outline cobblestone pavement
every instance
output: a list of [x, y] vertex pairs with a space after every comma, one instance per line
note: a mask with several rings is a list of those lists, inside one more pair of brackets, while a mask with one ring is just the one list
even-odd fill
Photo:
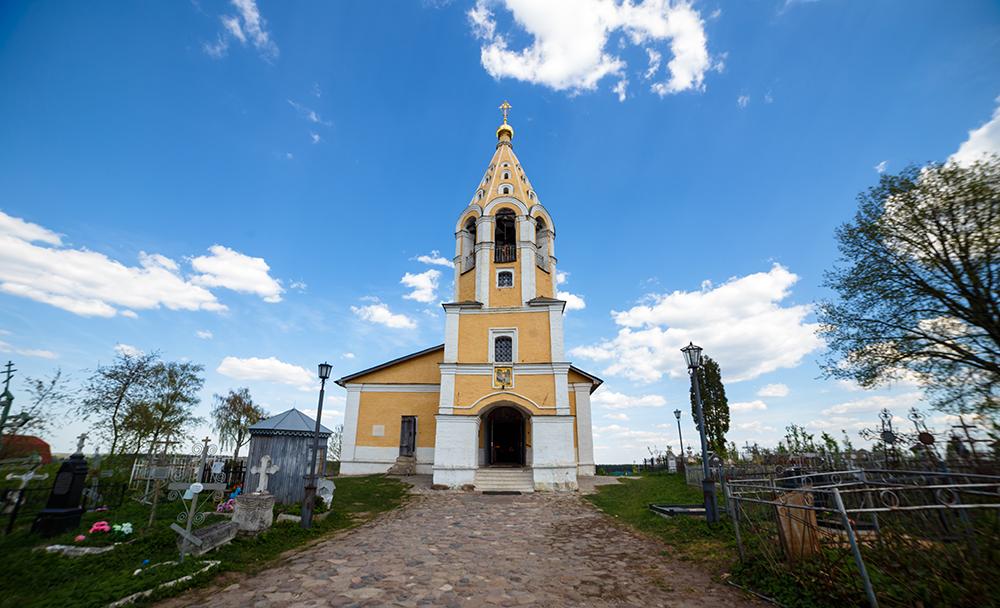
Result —
[[270, 569], [228, 585], [190, 593], [161, 604], [161, 608], [187, 606], [241, 607], [398, 606], [402, 607], [517, 606], [573, 607], [577, 606], [710, 607], [757, 605], [732, 588], [714, 582], [694, 565], [660, 555], [666, 546], [623, 528], [573, 494], [540, 493], [518, 497], [445, 492], [415, 495], [410, 505], [295, 554]]

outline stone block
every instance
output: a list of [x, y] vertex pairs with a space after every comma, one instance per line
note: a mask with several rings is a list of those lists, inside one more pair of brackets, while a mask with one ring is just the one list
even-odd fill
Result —
[[[197, 546], [192, 543], [187, 543], [187, 553], [198, 557], [227, 543], [234, 539], [239, 529], [238, 525], [232, 522], [222, 522], [194, 530], [191, 533], [202, 542]], [[177, 538], [178, 549], [182, 547], [184, 540], [181, 536]]]
[[271, 527], [274, 520], [273, 508], [275, 504], [275, 497], [269, 493], [261, 494], [242, 494], [236, 497], [235, 502], [232, 523], [236, 525], [241, 533], [250, 534], [257, 534]]

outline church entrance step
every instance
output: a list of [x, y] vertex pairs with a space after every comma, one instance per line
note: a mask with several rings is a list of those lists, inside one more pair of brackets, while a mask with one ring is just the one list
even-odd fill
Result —
[[486, 493], [501, 492], [516, 492], [529, 493], [534, 491], [533, 472], [527, 468], [481, 468], [477, 470], [474, 483], [476, 490]]
[[389, 475], [416, 475], [416, 459], [412, 456], [399, 456], [387, 472]]

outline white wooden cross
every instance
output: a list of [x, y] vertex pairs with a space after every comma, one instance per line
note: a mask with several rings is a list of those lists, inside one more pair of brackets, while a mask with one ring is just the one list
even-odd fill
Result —
[[265, 455], [261, 457], [259, 466], [255, 466], [251, 468], [251, 473], [259, 475], [258, 485], [255, 493], [262, 494], [267, 493], [268, 477], [276, 472], [281, 468], [276, 465], [271, 464], [271, 455]]
[[11, 473], [6, 476], [6, 480], [20, 479], [21, 483], [18, 489], [22, 490], [27, 487], [30, 481], [34, 479], [43, 480], [48, 478], [48, 473], [38, 474], [34, 470], [30, 470], [25, 473], [18, 475]]
[[78, 436], [77, 453], [83, 454], [83, 450], [84, 444], [89, 435], [85, 432]]

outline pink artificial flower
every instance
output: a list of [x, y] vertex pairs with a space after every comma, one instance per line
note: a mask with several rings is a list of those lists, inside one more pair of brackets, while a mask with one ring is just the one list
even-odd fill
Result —
[[81, 534], [79, 535], [78, 535], [74, 538], [75, 542], [81, 542], [85, 540], [86, 538], [86, 536], [82, 534]]
[[108, 533], [111, 531], [111, 528], [107, 521], [98, 521], [93, 524], [89, 532], [92, 534], [99, 532]]

